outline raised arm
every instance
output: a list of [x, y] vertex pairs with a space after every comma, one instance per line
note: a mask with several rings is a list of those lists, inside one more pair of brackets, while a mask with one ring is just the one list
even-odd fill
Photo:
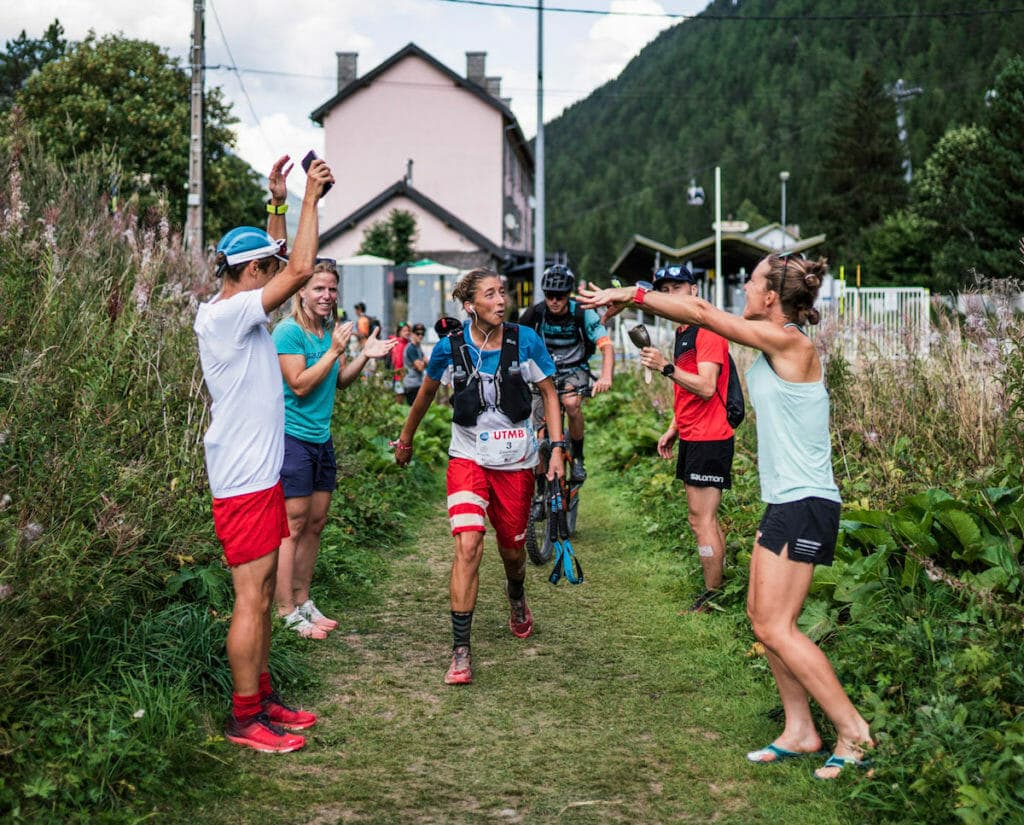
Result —
[[293, 167], [293, 163], [289, 163], [289, 156], [285, 155], [278, 159], [274, 164], [268, 178], [269, 182], [268, 187], [270, 194], [268, 205], [267, 233], [276, 240], [287, 240], [287, 227], [285, 213], [287, 209], [287, 196], [286, 179]]
[[305, 191], [294, 245], [285, 268], [274, 276], [262, 291], [263, 310], [268, 314], [288, 300], [308, 279], [312, 273], [318, 246], [318, 221], [317, 206], [325, 184], [335, 182], [331, 170], [322, 159], [312, 161], [308, 172]]

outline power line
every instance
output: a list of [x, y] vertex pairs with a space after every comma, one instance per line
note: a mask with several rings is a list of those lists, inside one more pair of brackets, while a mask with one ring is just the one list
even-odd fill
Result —
[[[847, 14], [843, 15], [774, 15], [714, 14], [706, 12], [691, 14], [663, 12], [616, 11], [612, 10], [571, 8], [544, 6], [545, 12], [606, 16], [643, 17], [730, 22], [741, 21], [780, 22], [827, 21], [853, 21], [973, 17], [996, 14], [1015, 14], [1024, 13], [1024, 7], [981, 10], [974, 9], [966, 10]], [[499, 0], [438, 0], [442, 2], [465, 5], [532, 11], [538, 11], [538, 5], [507, 2]]]
[[268, 149], [273, 150], [270, 142], [262, 127], [261, 121], [256, 112], [246, 88], [228, 43], [216, 9], [212, 0], [210, 0], [210, 6], [225, 49], [227, 53], [229, 61], [229, 68], [236, 74], [242, 92], [247, 102], [251, 114], [262, 137]]

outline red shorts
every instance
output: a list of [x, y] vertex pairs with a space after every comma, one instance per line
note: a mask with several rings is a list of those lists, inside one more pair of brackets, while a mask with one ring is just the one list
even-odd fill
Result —
[[505, 471], [485, 468], [468, 459], [450, 458], [447, 471], [447, 503], [453, 535], [463, 532], [485, 532], [485, 512], [495, 530], [499, 546], [511, 549], [521, 549], [525, 544], [527, 521], [535, 484], [533, 469]]
[[222, 544], [227, 563], [232, 567], [256, 560], [278, 549], [282, 539], [290, 536], [282, 484], [278, 482], [271, 488], [251, 493], [213, 500], [213, 516], [216, 533]]

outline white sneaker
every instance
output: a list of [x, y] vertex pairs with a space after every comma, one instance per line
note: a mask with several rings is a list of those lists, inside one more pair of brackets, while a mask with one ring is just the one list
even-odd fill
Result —
[[306, 601], [297, 607], [298, 612], [307, 620], [318, 627], [326, 631], [330, 631], [336, 628], [339, 623], [335, 620], [329, 618], [322, 614], [316, 606], [311, 598]]
[[307, 620], [300, 612], [297, 607], [291, 613], [281, 618], [287, 627], [296, 632], [300, 637], [312, 639], [322, 640], [327, 638], [327, 631]]

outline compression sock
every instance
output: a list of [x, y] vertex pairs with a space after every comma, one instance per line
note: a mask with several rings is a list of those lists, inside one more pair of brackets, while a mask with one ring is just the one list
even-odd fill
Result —
[[524, 598], [524, 580], [515, 580], [507, 579], [507, 593], [510, 600], [518, 601]]
[[473, 611], [461, 612], [451, 611], [453, 634], [453, 649], [457, 647], [464, 646], [468, 648], [470, 645], [470, 632], [473, 614]]
[[584, 463], [584, 438], [578, 439], [570, 439], [571, 443], [571, 451], [573, 458], [577, 459]]
[[269, 697], [273, 691], [271, 684], [271, 680], [269, 672], [264, 672], [259, 675], [259, 694], [261, 701]]
[[261, 711], [260, 694], [243, 695], [232, 693], [232, 711], [235, 718], [240, 722], [253, 717]]

